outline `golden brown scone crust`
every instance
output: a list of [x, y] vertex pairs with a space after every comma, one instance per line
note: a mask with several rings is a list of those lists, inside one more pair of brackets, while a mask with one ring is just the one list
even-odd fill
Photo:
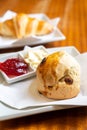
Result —
[[50, 55], [46, 58], [44, 58], [39, 66], [38, 65], [37, 72], [38, 87], [38, 91], [44, 95], [45, 96], [49, 98], [56, 99], [64, 99], [71, 98], [77, 96], [80, 91], [80, 67], [76, 60], [70, 55], [67, 53], [63, 51], [59, 51], [61, 52], [57, 52]]

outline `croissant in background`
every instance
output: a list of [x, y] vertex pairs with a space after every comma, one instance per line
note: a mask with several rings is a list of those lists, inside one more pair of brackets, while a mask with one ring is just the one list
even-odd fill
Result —
[[32, 18], [27, 15], [27, 14], [20, 13], [18, 14], [11, 19], [7, 20], [3, 22], [0, 22], [0, 35], [10, 37], [21, 38], [26, 37], [30, 35], [35, 35], [39, 36], [48, 34], [52, 32], [53, 30], [53, 26], [49, 23], [43, 20], [40, 20], [36, 18]]

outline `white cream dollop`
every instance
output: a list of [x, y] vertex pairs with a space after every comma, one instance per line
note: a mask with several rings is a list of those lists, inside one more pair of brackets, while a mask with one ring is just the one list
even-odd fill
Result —
[[29, 52], [28, 50], [26, 57], [25, 55], [24, 59], [27, 63], [31, 63], [30, 64], [34, 70], [35, 69], [36, 69], [38, 65], [39, 65], [43, 58], [47, 56], [48, 54], [48, 52], [42, 49], [32, 50], [34, 49], [29, 49]]

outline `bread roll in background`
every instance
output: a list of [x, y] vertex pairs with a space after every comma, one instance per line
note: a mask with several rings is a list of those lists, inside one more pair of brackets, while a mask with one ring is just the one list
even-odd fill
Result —
[[12, 37], [16, 37], [15, 26], [14, 28], [13, 20], [11, 19], [9, 20], [7, 20], [3, 22], [0, 22], [0, 34], [1, 36]]
[[74, 57], [73, 57], [65, 51], [60, 51], [49, 55], [48, 57], [44, 58], [37, 68], [36, 74], [37, 78], [38, 84], [37, 88], [40, 93], [49, 98], [56, 99], [65, 99], [72, 98], [78, 95], [80, 91], [80, 67], [77, 61], [76, 61]]
[[3, 22], [0, 22], [0, 35], [7, 37], [22, 38], [27, 37], [33, 35], [40, 36], [48, 34], [52, 32], [54, 28], [53, 27], [50, 23], [44, 20], [41, 20], [37, 18], [34, 18], [30, 17], [26, 14], [22, 13], [18, 13], [18, 14], [10, 19]]

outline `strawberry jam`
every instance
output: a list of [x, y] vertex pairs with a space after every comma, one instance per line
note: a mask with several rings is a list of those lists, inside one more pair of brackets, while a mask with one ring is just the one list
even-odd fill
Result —
[[0, 69], [4, 72], [5, 72], [8, 77], [12, 77], [19, 76], [25, 74], [29, 71], [29, 67], [27, 63], [23, 60], [18, 58], [10, 58], [12, 59], [7, 59], [7, 60], [1, 63], [0, 64]]

